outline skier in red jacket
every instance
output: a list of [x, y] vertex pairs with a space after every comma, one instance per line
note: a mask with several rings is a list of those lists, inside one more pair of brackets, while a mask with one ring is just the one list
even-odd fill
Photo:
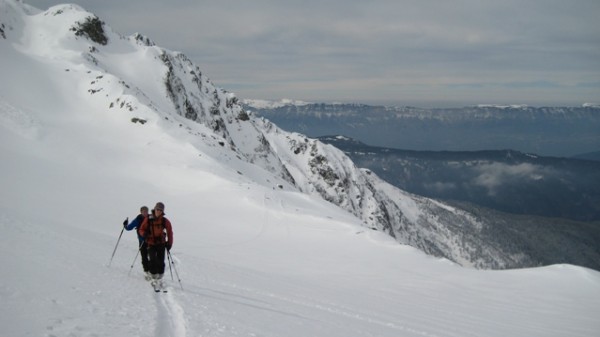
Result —
[[164, 287], [162, 280], [165, 269], [165, 249], [169, 252], [173, 244], [173, 235], [171, 223], [164, 215], [165, 206], [162, 202], [158, 202], [152, 211], [152, 214], [144, 219], [138, 231], [139, 235], [144, 238], [147, 248], [149, 267], [149, 272], [151, 273], [152, 283], [155, 289]]

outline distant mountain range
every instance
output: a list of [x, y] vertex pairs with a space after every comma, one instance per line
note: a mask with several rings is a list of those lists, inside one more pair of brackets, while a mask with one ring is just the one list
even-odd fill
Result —
[[582, 154], [600, 151], [600, 106], [592, 104], [585, 104], [580, 107], [533, 107], [520, 105], [506, 106], [483, 105], [460, 108], [448, 108], [426, 109], [413, 107], [390, 107], [359, 104], [332, 104], [291, 101], [273, 102], [246, 100], [244, 104], [245, 109], [270, 120], [285, 130], [298, 132], [314, 137], [329, 135], [344, 135], [374, 146], [415, 150], [436, 151], [468, 151], [513, 149], [522, 152], [548, 156], [569, 157]]
[[504, 253], [511, 252], [533, 264], [547, 264], [573, 260], [595, 269], [600, 267], [598, 244], [600, 240], [600, 162], [588, 160], [536, 156], [509, 150], [499, 151], [453, 152], [412, 151], [370, 146], [346, 137], [336, 136], [332, 137], [319, 137], [320, 141], [330, 144], [344, 151], [357, 166], [369, 169], [388, 182], [406, 191], [436, 199], [468, 212], [485, 224], [478, 234], [481, 239], [491, 244], [500, 246]]
[[600, 162], [587, 160], [551, 157], [543, 157], [510, 150], [463, 152], [439, 151], [412, 151], [370, 146], [349, 138], [339, 137], [318, 137], [321, 141], [331, 144], [344, 151], [357, 166], [370, 169], [383, 179], [396, 186], [411, 193], [442, 200], [453, 200], [471, 203], [509, 213], [562, 218], [581, 221], [600, 221]]
[[573, 157], [573, 158], [590, 160], [599, 161], [600, 161], [600, 151], [596, 151], [596, 152], [585, 153], [574, 156]]
[[[581, 107], [566, 107], [538, 108], [523, 106], [479, 106], [456, 109], [395, 108], [357, 104], [316, 104], [296, 101], [274, 102], [244, 101], [248, 113], [264, 117], [285, 129], [313, 136], [344, 151], [357, 166], [367, 169], [393, 185], [408, 192], [440, 200], [475, 215], [475, 220], [482, 223], [476, 235], [488, 244], [488, 248], [495, 247], [520, 262], [512, 264], [522, 266], [572, 261], [596, 269], [600, 267], [598, 245], [600, 234], [599, 210], [600, 206], [600, 168], [596, 161], [600, 144], [600, 107], [588, 103]], [[451, 229], [465, 237], [471, 237], [473, 230], [459, 225]], [[326, 137], [333, 134], [343, 134], [349, 137]], [[571, 156], [586, 160], [567, 159]]]

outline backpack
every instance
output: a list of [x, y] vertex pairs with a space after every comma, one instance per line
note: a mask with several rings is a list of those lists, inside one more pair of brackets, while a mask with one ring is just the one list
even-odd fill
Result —
[[166, 230], [165, 223], [166, 219], [163, 217], [159, 218], [149, 217], [148, 220], [148, 227], [145, 239], [149, 245], [165, 244], [166, 240]]

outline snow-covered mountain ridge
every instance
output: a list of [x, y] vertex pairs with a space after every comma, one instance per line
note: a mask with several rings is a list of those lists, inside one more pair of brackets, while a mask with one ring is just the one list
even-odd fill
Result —
[[[485, 224], [468, 213], [432, 200], [407, 193], [384, 182], [370, 171], [358, 169], [346, 155], [333, 147], [299, 134], [285, 132], [269, 121], [249, 115], [242, 107], [235, 96], [217, 87], [183, 54], [162, 49], [140, 34], [127, 37], [118, 35], [97, 17], [74, 5], [55, 6], [44, 12], [23, 18], [23, 14], [34, 14], [35, 10], [9, 2], [4, 11], [5, 38], [3, 50], [23, 54], [39, 62], [36, 66], [52, 69], [62, 77], [67, 77], [77, 85], [75, 90], [86, 93], [79, 109], [99, 109], [107, 111], [109, 117], [142, 122], [139, 129], [148, 128], [150, 123], [163, 128], [175, 138], [185, 133], [196, 142], [206, 142], [213, 145], [213, 156], [226, 165], [232, 161], [241, 161], [255, 165], [273, 174], [272, 181], [262, 183], [298, 191], [322, 198], [346, 210], [362, 220], [365, 227], [385, 232], [394, 237], [399, 242], [419, 248], [429, 254], [448, 258], [462, 265], [480, 268], [506, 268], [522, 264], [524, 256], [503, 253], [501, 249], [482, 240], [477, 234]], [[184, 120], [196, 122], [206, 128], [202, 133], [193, 129]], [[52, 99], [71, 101], [70, 93], [62, 92]], [[252, 177], [253, 168], [238, 173]], [[24, 11], [20, 15], [6, 11]]]
[[284, 104], [258, 105], [249, 100], [244, 102], [246, 109], [271, 120], [285, 130], [303, 133], [313, 137], [342, 134], [375, 146], [425, 151], [476, 151], [509, 149], [546, 156], [570, 157], [578, 154], [598, 151], [600, 147], [600, 135], [597, 131], [600, 127], [600, 107], [589, 103], [579, 107], [537, 107], [517, 105], [506, 106], [490, 105], [469, 106], [460, 108], [436, 108], [394, 107], [359, 104], [329, 104], [325, 103], [293, 104], [289, 101]]
[[[242, 139], [256, 137], [252, 127], [264, 122], [226, 107], [228, 94], [217, 89], [220, 105], [212, 94], [199, 95], [196, 81], [181, 79], [180, 109], [175, 107], [166, 84], [170, 72], [185, 72], [192, 78], [200, 78], [195, 68], [185, 68], [180, 55], [160, 49], [139, 34], [122, 38], [76, 5], [60, 5], [43, 12], [26, 6], [20, 1], [0, 0], [0, 26], [6, 38], [0, 37], [0, 187], [0, 263], [4, 271], [0, 280], [0, 325], [5, 336], [263, 336], [267, 337], [430, 336], [595, 336], [598, 330], [597, 313], [600, 309], [600, 272], [574, 266], [560, 265], [522, 270], [488, 271], [463, 268], [445, 259], [433, 258], [378, 231], [367, 230], [356, 216], [323, 200], [319, 194], [308, 195], [280, 175], [274, 157], [245, 156]], [[166, 270], [167, 294], [155, 294], [144, 279], [136, 252], [139, 246], [134, 232], [121, 232], [124, 216], [134, 217], [141, 205], [153, 206], [156, 201], [163, 201], [174, 228], [173, 266], [180, 273], [172, 278]], [[208, 106], [230, 110], [213, 117], [216, 123], [198, 123], [178, 114], [195, 96], [205, 109], [194, 108], [200, 117]], [[278, 128], [265, 122], [264, 140], [280, 140]], [[252, 163], [252, 159], [271, 165], [274, 174]], [[299, 158], [310, 158], [311, 140], [305, 153], [299, 144]], [[211, 92], [210, 81], [203, 77], [202, 88]], [[290, 147], [284, 142], [268, 145], [274, 149]], [[302, 136], [284, 133], [288, 137], [304, 141]], [[163, 60], [172, 58], [173, 71]]]
[[[520, 104], [503, 105], [491, 104], [481, 104], [456, 108], [424, 108], [409, 106], [395, 106], [373, 105], [358, 103], [338, 103], [308, 102], [286, 99], [276, 101], [249, 99], [244, 99], [240, 102], [250, 110], [279, 109], [279, 113], [314, 114], [326, 112], [321, 115], [345, 117], [362, 113], [367, 109], [371, 110], [373, 117], [381, 117], [402, 119], [407, 118], [415, 118], [448, 121], [467, 118], [474, 119], [501, 119], [525, 117], [530, 118], [558, 115], [563, 115], [575, 117], [583, 117], [600, 113], [600, 104], [584, 103], [580, 106], [543, 106], [539, 107]], [[504, 112], [498, 115], [498, 111]]]

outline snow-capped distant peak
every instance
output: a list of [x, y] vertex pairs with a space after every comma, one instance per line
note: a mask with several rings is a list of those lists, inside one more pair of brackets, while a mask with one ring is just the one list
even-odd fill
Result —
[[488, 108], [509, 109], [523, 109], [528, 108], [528, 105], [524, 104], [515, 104], [507, 105], [487, 104], [478, 104], [477, 107], [480, 108]]
[[302, 100], [282, 99], [277, 101], [256, 99], [243, 99], [242, 103], [250, 107], [257, 109], [273, 109], [285, 106], [302, 106], [306, 105], [311, 104], [310, 102], [300, 101]]

